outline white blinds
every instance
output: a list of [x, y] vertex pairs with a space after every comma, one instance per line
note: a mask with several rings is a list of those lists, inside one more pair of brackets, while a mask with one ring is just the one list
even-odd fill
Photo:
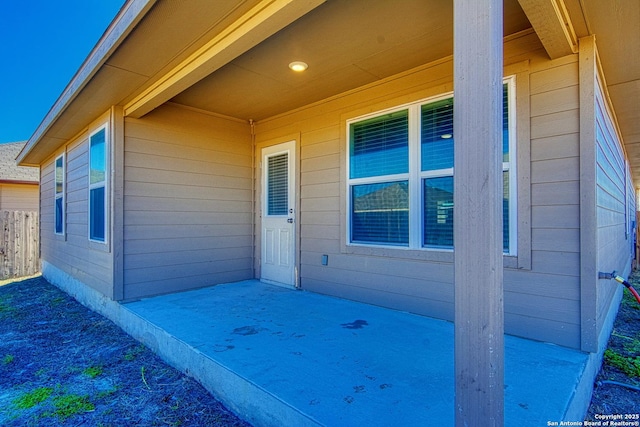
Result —
[[268, 157], [267, 174], [267, 215], [288, 215], [288, 152]]

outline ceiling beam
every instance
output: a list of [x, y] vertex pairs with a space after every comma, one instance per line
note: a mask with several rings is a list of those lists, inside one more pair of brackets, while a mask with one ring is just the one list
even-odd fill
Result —
[[577, 53], [578, 49], [578, 40], [567, 10], [564, 0], [518, 0], [522, 8], [542, 43], [547, 53], [551, 59], [555, 59], [564, 56]]
[[124, 107], [125, 116], [139, 118], [161, 105], [194, 84], [260, 43], [275, 33], [325, 2], [325, 0], [262, 0], [254, 7], [178, 65], [163, 76]]

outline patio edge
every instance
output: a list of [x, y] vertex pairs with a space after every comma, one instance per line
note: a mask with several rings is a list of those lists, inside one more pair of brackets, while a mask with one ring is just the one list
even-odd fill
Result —
[[138, 316], [123, 305], [110, 299], [47, 262], [42, 261], [42, 274], [45, 279], [71, 296], [83, 305], [110, 320], [135, 339], [148, 347], [168, 364], [195, 379], [217, 399], [241, 418], [257, 426], [280, 426], [285, 425], [308, 426], [317, 426], [321, 424], [262, 388], [208, 357], [193, 347], [169, 334], [162, 329]]

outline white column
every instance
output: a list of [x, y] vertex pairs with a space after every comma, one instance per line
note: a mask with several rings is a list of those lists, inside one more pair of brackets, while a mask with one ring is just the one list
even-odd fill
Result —
[[454, 197], [455, 299], [455, 417], [457, 426], [500, 426], [504, 424], [504, 360], [502, 204], [502, 99], [503, 53], [502, 34], [503, 0], [454, 0]]

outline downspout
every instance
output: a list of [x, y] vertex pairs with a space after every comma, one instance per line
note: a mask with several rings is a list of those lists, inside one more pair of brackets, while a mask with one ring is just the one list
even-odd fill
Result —
[[250, 126], [251, 140], [252, 149], [251, 158], [251, 172], [252, 176], [251, 183], [251, 205], [252, 211], [251, 215], [252, 221], [251, 228], [252, 226], [252, 256], [253, 260], [252, 265], [252, 272], [253, 278], [257, 278], [256, 275], [256, 214], [256, 147], [255, 124], [255, 120], [249, 118], [248, 122]]

